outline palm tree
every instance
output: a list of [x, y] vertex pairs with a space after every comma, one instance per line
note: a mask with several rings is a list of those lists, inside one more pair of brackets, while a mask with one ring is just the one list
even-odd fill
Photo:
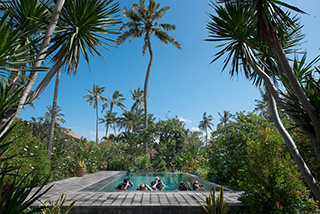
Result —
[[[176, 29], [176, 26], [171, 24], [162, 24], [158, 23], [158, 20], [162, 19], [167, 11], [170, 10], [168, 6], [160, 8], [160, 4], [158, 4], [153, 0], [149, 0], [149, 4], [147, 7], [144, 0], [139, 0], [139, 4], [133, 4], [130, 10], [125, 7], [124, 9], [124, 16], [130, 20], [126, 23], [124, 23], [122, 27], [123, 29], [128, 28], [128, 30], [124, 31], [118, 38], [117, 42], [120, 44], [131, 38], [139, 38], [143, 37], [144, 41], [142, 50], [143, 56], [148, 49], [150, 58], [147, 70], [144, 87], [144, 109], [145, 113], [144, 124], [146, 129], [148, 125], [148, 85], [151, 68], [153, 60], [153, 51], [152, 51], [150, 38], [153, 34], [157, 38], [162, 42], [166, 44], [171, 44], [181, 50], [181, 44], [172, 37], [168, 35], [167, 31], [171, 31]], [[145, 147], [146, 150], [146, 144]]]
[[46, 112], [42, 118], [43, 118], [45, 122], [50, 122], [52, 118], [52, 115], [56, 115], [55, 118], [54, 122], [55, 124], [59, 124], [59, 122], [63, 123], [67, 122], [62, 118], [65, 116], [63, 113], [61, 113], [62, 110], [60, 106], [57, 106], [55, 111], [51, 105], [50, 105], [48, 106], [47, 107], [48, 111]]
[[137, 125], [139, 121], [139, 115], [131, 111], [124, 111], [121, 118], [120, 119], [120, 125], [119, 127], [120, 129], [124, 128], [125, 130], [125, 132], [135, 131], [137, 129]]
[[137, 112], [140, 108], [139, 108], [140, 106], [143, 110], [144, 108], [143, 102], [144, 98], [144, 94], [143, 90], [139, 87], [136, 89], [138, 90], [134, 89], [133, 93], [130, 89], [130, 92], [132, 96], [133, 97], [128, 97], [134, 101], [134, 102], [131, 108], [131, 111]]
[[[115, 90], [112, 96], [112, 99], [110, 100], [106, 100], [106, 102], [102, 105], [103, 109], [102, 111], [104, 111], [110, 104], [110, 108], [108, 112], [107, 110], [107, 114], [112, 114], [113, 109], [114, 105], [115, 105], [122, 109], [122, 110], [126, 109], [125, 105], [122, 103], [126, 100], [120, 92], [121, 91]], [[106, 130], [106, 136], [104, 137], [107, 137], [109, 125], [108, 121], [107, 119]]]
[[213, 118], [212, 115], [208, 115], [207, 117], [207, 112], [204, 112], [202, 119], [199, 123], [199, 129], [206, 132], [206, 146], [208, 142], [208, 134], [207, 129], [210, 128], [208, 129], [212, 130], [212, 127], [210, 127], [215, 125], [212, 122]]
[[[30, 102], [36, 98], [41, 94], [57, 71], [61, 69], [64, 65], [69, 74], [75, 74], [79, 63], [80, 55], [82, 55], [87, 62], [89, 67], [89, 53], [93, 55], [94, 53], [104, 59], [103, 55], [96, 47], [101, 46], [107, 49], [107, 46], [113, 46], [114, 40], [105, 36], [104, 34], [115, 34], [119, 31], [112, 29], [113, 26], [120, 23], [120, 21], [115, 14], [119, 11], [119, 3], [113, 3], [113, 0], [67, 0], [63, 8], [64, 0], [58, 0], [56, 4], [57, 9], [55, 9], [52, 19], [52, 23], [56, 23], [58, 18], [61, 10], [61, 14], [58, 26], [58, 30], [51, 42], [52, 44], [48, 51], [55, 54], [53, 58], [54, 65], [53, 66], [35, 90], [31, 93], [29, 93], [37, 76], [37, 72], [31, 72], [29, 82], [23, 98], [19, 103]], [[50, 24], [49, 33], [50, 38], [55, 26], [56, 25]], [[43, 52], [47, 52], [47, 49], [41, 49], [40, 55], [42, 60], [47, 53], [42, 54]], [[46, 48], [49, 46], [50, 40], [45, 40], [42, 45]], [[42, 61], [38, 60], [35, 67], [39, 67]]]
[[[320, 120], [319, 113], [313, 105], [306, 95], [285, 54], [290, 52], [291, 48], [297, 46], [302, 37], [300, 31], [301, 28], [296, 17], [290, 17], [290, 12], [281, 10], [284, 8], [288, 8], [297, 12], [304, 13], [299, 9], [280, 1], [268, 0], [264, 1], [256, 0], [243, 1], [229, 0], [217, 1], [224, 4], [212, 4], [217, 16], [210, 14], [211, 22], [208, 22], [207, 27], [210, 33], [210, 38], [206, 41], [224, 41], [224, 44], [219, 43], [218, 47], [225, 47], [217, 53], [213, 61], [221, 58], [224, 54], [228, 54], [223, 69], [231, 62], [230, 76], [238, 74], [241, 65], [246, 77], [254, 80], [255, 85], [261, 85], [263, 80], [268, 95], [271, 114], [277, 128], [286, 142], [290, 152], [300, 171], [303, 175], [308, 185], [318, 200], [320, 199], [320, 189], [298, 150], [293, 140], [279, 119], [278, 112], [276, 104], [286, 112], [296, 124], [310, 139], [318, 159], [320, 160]], [[279, 78], [288, 92], [292, 91], [308, 117], [307, 121], [304, 117], [298, 117], [299, 112], [293, 111], [291, 107], [280, 97], [278, 89], [274, 86]]]
[[256, 102], [254, 111], [260, 111], [260, 115], [267, 119], [267, 120], [272, 121], [272, 118], [269, 112], [269, 101], [267, 92], [259, 88], [260, 96], [261, 96], [261, 100], [257, 99], [255, 99], [255, 103]]
[[231, 111], [223, 111], [223, 116], [219, 111], [218, 113], [220, 117], [220, 123], [216, 126], [218, 127], [222, 125], [226, 125], [228, 122], [233, 116], [230, 112]]
[[[50, 22], [45, 32], [41, 45], [39, 52], [38, 50], [37, 59], [32, 68], [39, 68], [41, 65], [47, 53], [48, 48], [51, 40], [51, 37], [53, 33], [59, 18], [60, 12], [64, 4], [65, 0], [57, 0], [55, 4]], [[30, 73], [29, 78], [21, 97], [18, 102], [18, 107], [14, 110], [8, 113], [5, 118], [1, 118], [0, 123], [0, 129], [5, 126], [7, 127], [0, 133], [1, 137], [7, 130], [18, 115], [20, 113], [21, 109], [26, 102], [26, 99], [31, 90], [34, 83], [38, 74], [38, 70], [36, 69]], [[23, 24], [18, 27], [18, 29], [23, 29], [23, 27], [30, 26], [30, 25]], [[18, 35], [28, 34], [30, 29], [25, 29], [23, 33]], [[21, 1], [26, 3], [27, 6], [33, 5], [28, 1]], [[5, 12], [12, 11], [12, 9], [5, 7]], [[18, 8], [20, 7], [14, 4], [10, 5], [13, 8]], [[38, 26], [34, 25], [33, 26], [34, 29], [37, 29]], [[18, 44], [13, 43], [11, 47], [13, 47]], [[34, 9], [30, 7], [30, 12]], [[30, 20], [34, 20], [33, 16]], [[35, 17], [40, 18], [39, 15]], [[43, 21], [45, 20], [40, 20]]]
[[54, 130], [57, 110], [57, 102], [58, 94], [59, 84], [61, 72], [61, 70], [59, 70], [56, 75], [56, 79], [54, 92], [52, 108], [53, 111], [51, 116], [49, 132], [49, 138], [47, 148], [48, 153], [47, 154], [48, 159], [50, 162], [51, 152], [52, 143], [54, 135]]
[[[116, 136], [117, 135], [116, 130], [116, 129], [119, 124], [119, 118], [116, 117], [117, 113], [118, 112], [113, 112], [107, 111], [107, 113], [108, 114], [104, 115], [104, 118], [100, 118], [99, 120], [100, 122], [98, 123], [104, 123], [107, 125], [105, 126], [110, 125], [110, 127], [112, 127], [114, 131], [114, 135]], [[107, 135], [103, 138], [108, 139]]]
[[101, 87], [98, 85], [93, 84], [92, 86], [93, 90], [92, 92], [87, 90], [84, 90], [89, 94], [82, 97], [85, 98], [87, 98], [87, 102], [89, 102], [89, 107], [93, 102], [93, 106], [95, 110], [96, 108], [96, 118], [97, 116], [96, 123], [96, 141], [97, 145], [99, 143], [98, 130], [98, 122], [99, 118], [98, 107], [98, 100], [105, 101], [106, 99], [100, 95], [105, 91], [105, 87]]

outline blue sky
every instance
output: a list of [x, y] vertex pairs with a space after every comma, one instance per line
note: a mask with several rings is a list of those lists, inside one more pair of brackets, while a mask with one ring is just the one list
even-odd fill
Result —
[[[215, 43], [203, 41], [208, 35], [205, 25], [209, 19], [206, 13], [213, 12], [208, 4], [210, 0], [157, 0], [163, 6], [171, 6], [162, 22], [175, 24], [178, 29], [169, 33], [182, 43], [182, 51], [173, 46], [161, 43], [155, 39], [151, 40], [154, 56], [154, 62], [152, 66], [148, 89], [149, 99], [149, 113], [153, 113], [157, 119], [177, 116], [186, 121], [186, 127], [191, 129], [198, 127], [199, 122], [202, 118], [203, 113], [206, 112], [214, 117], [214, 124], [220, 123], [218, 112], [229, 111], [233, 113], [241, 111], [253, 111], [255, 104], [254, 99], [260, 99], [259, 90], [242, 76], [230, 78], [227, 71], [221, 74], [221, 61], [210, 64], [214, 54], [218, 51]], [[105, 50], [101, 50], [108, 61], [104, 61], [97, 56], [90, 58], [91, 73], [82, 57], [76, 76], [69, 76], [64, 72], [61, 77], [58, 100], [58, 104], [62, 109], [66, 122], [63, 127], [70, 128], [78, 135], [94, 140], [96, 119], [95, 110], [82, 97], [86, 94], [85, 89], [92, 91], [92, 83], [106, 87], [103, 97], [109, 98], [116, 89], [125, 95], [127, 108], [131, 107], [133, 101], [129, 99], [130, 91], [139, 87], [143, 88], [146, 70], [149, 59], [149, 55], [142, 56], [142, 39], [134, 39], [131, 43], [127, 42], [117, 48], [110, 48], [111, 52]], [[319, 14], [320, 0], [291, 0], [286, 2], [296, 6], [310, 14], [302, 17], [301, 21], [305, 26], [302, 31], [306, 34], [305, 41], [302, 47], [308, 51], [309, 61], [319, 53], [319, 27], [320, 19]], [[52, 105], [54, 86], [53, 80], [35, 103], [36, 108], [26, 107], [20, 116], [27, 121], [32, 117], [42, 117], [47, 110], [46, 106]], [[120, 4], [129, 8], [136, 1], [122, 0]], [[103, 138], [105, 131], [105, 125], [99, 124], [99, 137]], [[43, 74], [37, 78], [38, 82], [43, 78]], [[121, 110], [115, 106], [115, 110], [121, 114]], [[126, 20], [120, 12], [121, 19]], [[109, 37], [116, 38], [113, 34]], [[101, 119], [104, 114], [100, 113]]]

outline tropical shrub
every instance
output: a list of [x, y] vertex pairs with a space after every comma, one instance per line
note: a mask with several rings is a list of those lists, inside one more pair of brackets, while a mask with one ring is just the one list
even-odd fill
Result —
[[151, 167], [151, 159], [149, 154], [146, 154], [139, 159], [139, 164], [138, 166], [140, 171], [149, 171]]
[[268, 128], [260, 128], [255, 139], [249, 139], [246, 143], [246, 148], [247, 152], [246, 159], [246, 163], [241, 174], [242, 178], [240, 182], [240, 186], [244, 191], [241, 200], [248, 205], [250, 213], [315, 213], [319, 211], [316, 202], [310, 197], [310, 193], [304, 185], [301, 174], [299, 172], [297, 167], [288, 152], [284, 152], [285, 148], [281, 136], [274, 129]]
[[235, 121], [227, 123], [228, 124], [219, 126], [218, 131], [213, 132], [212, 141], [212, 147], [209, 152], [210, 154], [210, 158], [209, 163], [210, 169], [209, 178], [211, 175], [215, 175], [219, 176], [221, 182], [225, 183], [225, 182], [229, 183], [233, 186], [237, 186], [238, 182], [241, 178], [240, 173], [243, 169], [246, 164], [247, 158], [246, 159], [247, 152], [246, 147], [246, 143], [248, 139], [255, 139], [260, 128], [275, 127], [265, 119], [253, 113], [236, 113]]

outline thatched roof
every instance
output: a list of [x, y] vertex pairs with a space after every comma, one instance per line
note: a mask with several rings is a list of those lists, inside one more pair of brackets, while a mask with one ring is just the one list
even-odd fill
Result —
[[74, 133], [69, 129], [62, 127], [60, 127], [63, 132], [68, 135], [72, 137], [77, 140], [81, 140], [81, 137], [80, 137]]

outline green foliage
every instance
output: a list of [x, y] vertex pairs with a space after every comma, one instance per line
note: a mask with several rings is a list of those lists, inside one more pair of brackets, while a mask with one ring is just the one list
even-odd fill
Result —
[[218, 175], [221, 181], [230, 183], [235, 186], [241, 178], [239, 173], [243, 168], [246, 164], [247, 158], [246, 159], [247, 152], [246, 147], [246, 143], [248, 139], [255, 139], [260, 128], [264, 128], [269, 127], [275, 129], [273, 124], [253, 113], [237, 113], [235, 117], [235, 121], [227, 123], [226, 125], [221, 125], [213, 134], [213, 145], [210, 154], [211, 154], [209, 163], [211, 172], [209, 173], [212, 175]]
[[86, 167], [86, 165], [84, 161], [85, 160], [81, 160], [78, 162], [78, 166], [81, 167]]
[[245, 191], [241, 199], [244, 203], [248, 204], [250, 213], [273, 213], [277, 212], [286, 213], [314, 213], [319, 211], [315, 201], [310, 197], [309, 192], [303, 183], [301, 174], [300, 174], [296, 165], [287, 152], [283, 152], [284, 148], [281, 136], [271, 128], [260, 128], [255, 140], [249, 139], [246, 144], [247, 155], [246, 157], [247, 161], [242, 173], [242, 178], [240, 184], [241, 188]]
[[161, 120], [155, 124], [148, 127], [148, 129], [143, 131], [142, 136], [144, 137], [143, 140], [150, 142], [149, 145], [150, 148], [154, 147], [158, 154], [158, 157], [166, 162], [166, 168], [170, 170], [170, 171], [174, 171], [182, 168], [182, 164], [178, 161], [179, 157], [183, 150], [184, 145], [187, 139], [186, 130], [184, 126], [185, 124], [176, 117], [174, 118], [169, 118], [166, 120]]
[[200, 202], [197, 198], [192, 195], [191, 196], [199, 203], [200, 203], [206, 214], [227, 214], [229, 208], [228, 207], [224, 201], [223, 198], [223, 189], [221, 186], [220, 190], [219, 195], [216, 200], [215, 196], [216, 188], [214, 185], [213, 190], [213, 192], [210, 192], [209, 196], [206, 197], [206, 201], [207, 207]]
[[149, 171], [151, 167], [151, 162], [150, 164], [151, 159], [149, 154], [146, 154], [140, 158], [139, 161], [139, 170], [144, 171]]
[[[51, 188], [52, 186], [40, 193], [48, 179], [48, 177], [40, 178], [36, 175], [31, 177], [31, 175], [35, 173], [31, 171], [20, 175], [19, 172], [22, 167], [14, 165], [10, 162], [19, 154], [19, 151], [11, 151], [10, 147], [14, 144], [14, 139], [22, 140], [14, 135], [17, 124], [13, 124], [10, 128], [9, 125], [12, 119], [9, 119], [0, 129], [1, 136], [0, 137], [0, 184], [1, 200], [0, 213], [12, 214], [19, 213], [36, 213], [39, 209], [30, 210], [26, 209], [37, 200]], [[6, 111], [13, 110], [17, 107], [15, 102], [19, 96], [17, 93], [20, 89], [12, 87], [13, 93], [9, 93], [1, 94], [0, 105], [2, 107], [0, 111], [0, 121], [6, 117]], [[1, 91], [7, 91], [11, 86], [7, 84], [1, 84]], [[32, 189], [37, 186], [40, 188], [32, 195], [30, 194]], [[6, 182], [10, 180], [10, 184]]]
[[164, 172], [168, 171], [167, 167], [166, 166], [166, 162], [161, 158], [162, 157], [158, 155], [157, 154], [155, 159], [152, 163], [152, 167], [153, 171], [158, 172]]
[[[55, 202], [52, 203], [47, 201], [45, 203], [45, 207], [47, 208], [42, 209], [42, 214], [68, 214], [73, 207], [76, 201], [74, 201], [64, 210], [62, 207], [66, 200], [67, 196], [68, 195], [60, 194], [58, 198]], [[50, 203], [50, 207], [49, 205]]]

